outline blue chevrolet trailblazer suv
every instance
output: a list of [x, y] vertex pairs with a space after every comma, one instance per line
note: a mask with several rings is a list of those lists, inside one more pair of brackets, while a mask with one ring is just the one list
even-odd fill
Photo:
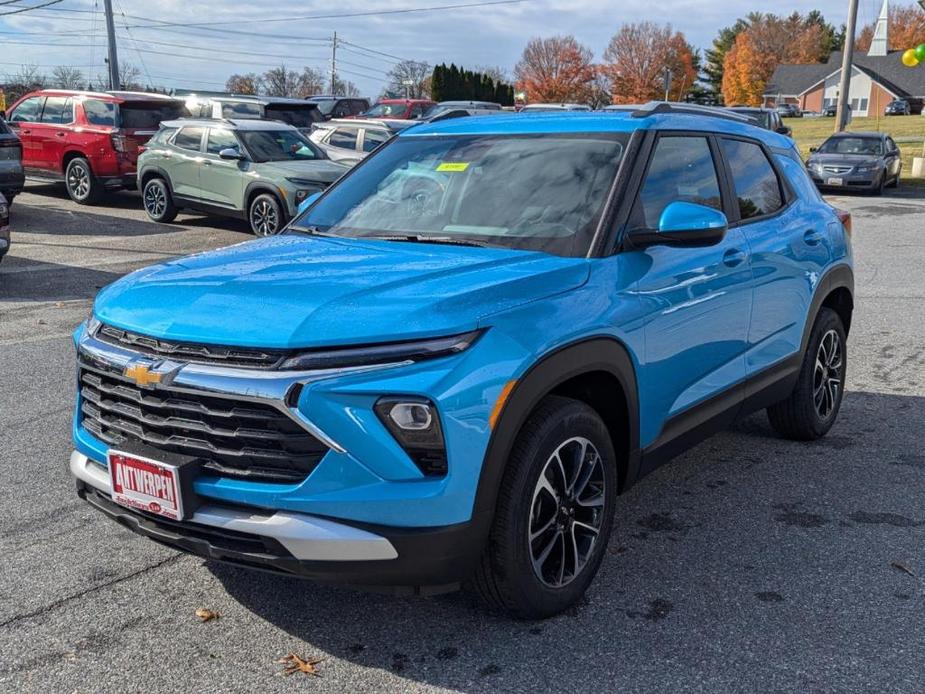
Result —
[[743, 416], [765, 407], [774, 430], [791, 439], [814, 440], [833, 426], [843, 395], [853, 292], [850, 219], [821, 200], [791, 140], [719, 110], [653, 103], [636, 111], [467, 117], [409, 127], [308, 204], [283, 234], [140, 269], [100, 291], [90, 318], [75, 332], [78, 388], [70, 465], [81, 498], [134, 532], [203, 557], [281, 573], [360, 586], [432, 593], [470, 584], [492, 605], [524, 618], [548, 617], [577, 602], [598, 571], [610, 534], [618, 495], [660, 464]]

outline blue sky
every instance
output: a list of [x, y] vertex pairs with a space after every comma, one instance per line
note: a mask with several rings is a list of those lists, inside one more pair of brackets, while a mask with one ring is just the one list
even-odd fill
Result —
[[[718, 30], [749, 11], [804, 12], [817, 8], [834, 24], [844, 23], [846, 0], [794, 1], [787, 5], [766, 3], [749, 5], [720, 0], [625, 0], [618, 2], [599, 0], [528, 0], [515, 4], [379, 16], [301, 19], [295, 17], [439, 6], [480, 0], [379, 0], [375, 3], [352, 0], [299, 2], [266, 0], [258, 5], [230, 0], [113, 0], [121, 59], [142, 68], [142, 81], [193, 88], [219, 89], [231, 72], [261, 71], [283, 62], [295, 69], [307, 65], [329, 72], [332, 32], [349, 43], [339, 49], [341, 77], [355, 82], [366, 96], [378, 95], [396, 58], [474, 65], [499, 65], [511, 73], [529, 37], [572, 33], [600, 58], [610, 38], [623, 22], [647, 20], [671, 24], [698, 47], [708, 46]], [[102, 0], [64, 0], [50, 8], [0, 18], [0, 76], [17, 71], [20, 63], [38, 64], [47, 74], [57, 64], [78, 66], [86, 75], [104, 74], [105, 30], [101, 14]], [[860, 0], [859, 26], [875, 18], [882, 0]], [[49, 0], [20, 0], [0, 7], [1, 13]], [[156, 22], [180, 24], [152, 28]], [[222, 22], [209, 28], [193, 24]]]

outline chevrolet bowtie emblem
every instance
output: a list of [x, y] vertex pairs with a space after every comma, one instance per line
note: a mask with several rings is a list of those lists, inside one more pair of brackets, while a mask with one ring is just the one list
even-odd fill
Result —
[[153, 372], [150, 367], [144, 364], [134, 363], [126, 367], [123, 373], [125, 377], [132, 380], [140, 387], [148, 387], [161, 382], [162, 374]]

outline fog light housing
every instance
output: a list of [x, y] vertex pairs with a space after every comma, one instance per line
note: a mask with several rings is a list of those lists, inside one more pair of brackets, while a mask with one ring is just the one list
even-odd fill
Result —
[[387, 429], [425, 476], [444, 476], [447, 472], [447, 463], [445, 445], [439, 414], [436, 407], [430, 400], [423, 398], [394, 396], [381, 398], [376, 402], [374, 409], [377, 415]]

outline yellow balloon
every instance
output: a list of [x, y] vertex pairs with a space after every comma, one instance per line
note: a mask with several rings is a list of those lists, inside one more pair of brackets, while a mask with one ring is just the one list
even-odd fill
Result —
[[901, 59], [903, 64], [908, 67], [914, 67], [918, 65], [919, 61], [915, 54], [915, 49], [907, 49], [902, 55]]

